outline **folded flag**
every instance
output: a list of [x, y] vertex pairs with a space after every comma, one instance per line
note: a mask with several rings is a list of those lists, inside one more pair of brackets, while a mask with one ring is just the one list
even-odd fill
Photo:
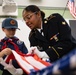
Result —
[[[39, 58], [36, 54], [30, 55], [32, 54], [23, 54], [18, 52], [18, 54], [16, 51], [12, 50], [13, 55], [16, 60], [20, 66], [24, 71], [25, 72], [28, 74], [29, 74], [33, 71], [37, 71], [47, 67], [48, 66], [52, 65], [50, 63], [43, 60], [40, 59], [42, 58]], [[8, 59], [8, 58], [7, 57], [7, 59]]]
[[76, 75], [76, 49], [73, 49], [71, 52], [64, 56], [60, 59], [53, 63], [52, 64], [52, 65], [45, 68], [41, 70], [29, 73], [31, 74], [29, 75]]

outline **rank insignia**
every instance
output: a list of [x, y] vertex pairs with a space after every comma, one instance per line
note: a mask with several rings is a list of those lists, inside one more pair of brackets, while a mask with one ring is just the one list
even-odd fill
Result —
[[64, 22], [61, 23], [64, 25], [66, 25], [66, 23]]
[[58, 49], [64, 49], [62, 47], [58, 47]]
[[55, 41], [59, 41], [58, 40], [57, 36], [54, 36]]
[[59, 40], [57, 36], [58, 35], [60, 34], [58, 33], [56, 34], [52, 37], [51, 36], [50, 40], [55, 39], [53, 40], [58, 41]]

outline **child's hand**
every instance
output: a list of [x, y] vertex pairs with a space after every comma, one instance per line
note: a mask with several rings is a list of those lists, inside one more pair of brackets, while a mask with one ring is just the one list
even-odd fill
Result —
[[10, 48], [7, 48], [3, 49], [0, 53], [0, 57], [3, 57], [5, 55], [10, 55], [12, 52]]

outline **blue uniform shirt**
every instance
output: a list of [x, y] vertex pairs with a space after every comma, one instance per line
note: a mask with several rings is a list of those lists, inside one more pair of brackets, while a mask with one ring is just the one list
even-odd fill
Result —
[[[15, 36], [11, 38], [4, 37], [6, 38], [3, 38], [0, 42], [0, 50], [1, 52], [3, 45], [4, 47], [4, 42], [8, 40], [12, 40], [12, 42], [14, 42], [18, 47], [21, 52], [25, 54], [29, 52], [28, 51], [23, 41], [21, 41], [16, 37]], [[15, 50], [14, 46], [10, 43], [8, 42], [7, 41], [7, 46], [5, 47], [12, 48], [10, 49]], [[15, 59], [14, 61], [13, 59], [12, 63], [15, 67], [19, 67]], [[0, 64], [0, 69], [4, 69], [3, 68]], [[6, 57], [5, 55], [4, 58]]]

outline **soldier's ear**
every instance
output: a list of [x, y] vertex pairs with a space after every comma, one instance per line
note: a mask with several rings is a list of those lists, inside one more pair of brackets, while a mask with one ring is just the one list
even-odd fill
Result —
[[41, 16], [41, 12], [39, 11], [38, 10], [37, 14], [40, 18]]

